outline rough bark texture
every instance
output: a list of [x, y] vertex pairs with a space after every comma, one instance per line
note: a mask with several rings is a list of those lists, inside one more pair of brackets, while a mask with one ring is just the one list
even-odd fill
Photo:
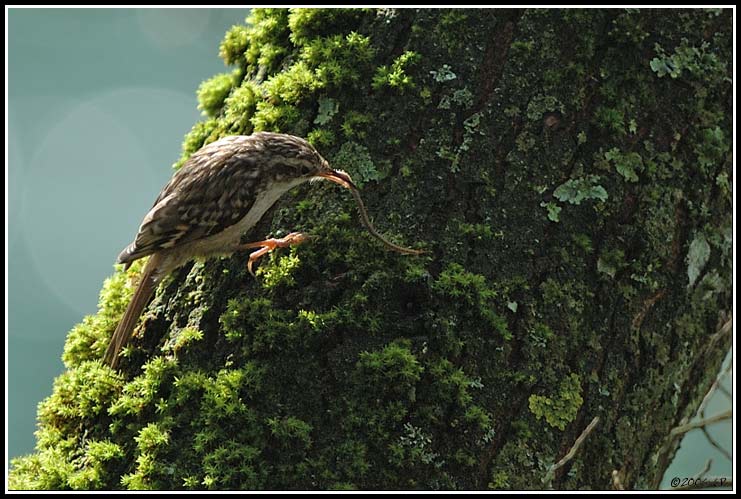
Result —
[[[245, 272], [246, 254], [186, 266], [161, 286], [119, 374], [99, 362], [141, 267], [115, 273], [103, 289], [100, 312], [71, 331], [63, 358], [69, 370], [56, 381], [53, 395], [40, 405], [37, 453], [14, 461], [10, 485], [18, 488], [451, 489], [611, 488], [614, 469], [627, 489], [654, 486], [673, 450], [659, 457], [670, 429], [695, 412], [731, 341], [729, 333], [713, 336], [731, 311], [732, 28], [730, 11], [706, 10], [255, 10], [249, 25], [233, 27], [222, 44], [221, 55], [236, 70], [205, 82], [198, 93], [207, 118], [186, 137], [183, 157], [220, 136], [269, 129], [307, 136], [334, 166], [348, 171], [358, 182], [378, 228], [403, 245], [427, 248], [425, 257], [387, 253], [360, 228], [350, 195], [329, 184], [305, 185], [287, 194], [246, 240], [299, 229], [319, 238], [263, 261], [257, 280]], [[601, 421], [571, 461], [544, 484], [546, 473], [596, 415]]]

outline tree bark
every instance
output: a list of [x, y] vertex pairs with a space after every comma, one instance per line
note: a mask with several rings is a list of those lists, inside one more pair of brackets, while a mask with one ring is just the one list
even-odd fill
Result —
[[[317, 182], [289, 192], [245, 240], [299, 230], [318, 238], [262, 261], [256, 280], [245, 271], [246, 254], [185, 266], [162, 285], [118, 374], [98, 362], [131, 292], [140, 266], [116, 273], [103, 288], [99, 313], [71, 331], [63, 358], [69, 370], [56, 381], [53, 395], [40, 405], [37, 453], [14, 461], [10, 485], [19, 488], [285, 489], [611, 489], [616, 477], [625, 489], [656, 487], [675, 449], [669, 432], [694, 414], [732, 341], [727, 324], [732, 306], [732, 27], [730, 10], [548, 10], [283, 9], [253, 11], [249, 26], [234, 26], [222, 44], [221, 55], [235, 70], [204, 83], [198, 94], [206, 117], [186, 138], [183, 157], [221, 136], [270, 129], [308, 137], [335, 168], [346, 169], [358, 183], [378, 229], [401, 244], [427, 250], [421, 258], [387, 252], [363, 231], [348, 192]], [[566, 455], [594, 418], [600, 417], [569, 460], [549, 469]]]

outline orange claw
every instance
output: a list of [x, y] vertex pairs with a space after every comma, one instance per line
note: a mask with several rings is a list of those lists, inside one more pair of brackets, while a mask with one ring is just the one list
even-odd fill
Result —
[[240, 246], [240, 249], [261, 248], [250, 254], [247, 266], [249, 272], [255, 277], [255, 274], [252, 268], [253, 263], [261, 257], [277, 248], [300, 244], [309, 239], [309, 236], [299, 232], [292, 232], [282, 238], [272, 238], [261, 241], [245, 244]]

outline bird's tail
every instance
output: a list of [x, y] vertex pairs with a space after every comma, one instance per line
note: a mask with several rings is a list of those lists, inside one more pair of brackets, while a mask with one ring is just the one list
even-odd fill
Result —
[[115, 369], [117, 365], [120, 351], [129, 341], [133, 334], [134, 329], [144, 308], [149, 302], [156, 288], [159, 281], [158, 270], [161, 257], [155, 254], [150, 257], [141, 274], [139, 284], [111, 339], [102, 361]]

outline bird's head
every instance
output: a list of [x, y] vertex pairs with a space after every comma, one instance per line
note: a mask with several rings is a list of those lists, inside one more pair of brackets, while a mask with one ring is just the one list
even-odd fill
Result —
[[332, 169], [327, 160], [323, 158], [309, 142], [302, 138], [291, 135], [267, 132], [258, 132], [254, 137], [262, 143], [263, 149], [270, 153], [265, 156], [273, 163], [268, 165], [274, 176], [274, 180], [281, 182], [290, 182], [323, 179], [332, 181], [349, 189], [357, 189], [349, 175], [343, 171]]
[[375, 229], [369, 218], [359, 191], [348, 174], [341, 170], [332, 169], [329, 164], [316, 150], [309, 142], [296, 136], [266, 132], [259, 132], [251, 137], [260, 143], [260, 147], [265, 151], [269, 162], [267, 166], [272, 172], [272, 180], [277, 184], [279, 189], [286, 189], [303, 181], [310, 180], [326, 179], [336, 183], [350, 190], [359, 210], [362, 222], [371, 235], [383, 243], [387, 248], [402, 253], [419, 255], [424, 251], [399, 246], [389, 241]]

